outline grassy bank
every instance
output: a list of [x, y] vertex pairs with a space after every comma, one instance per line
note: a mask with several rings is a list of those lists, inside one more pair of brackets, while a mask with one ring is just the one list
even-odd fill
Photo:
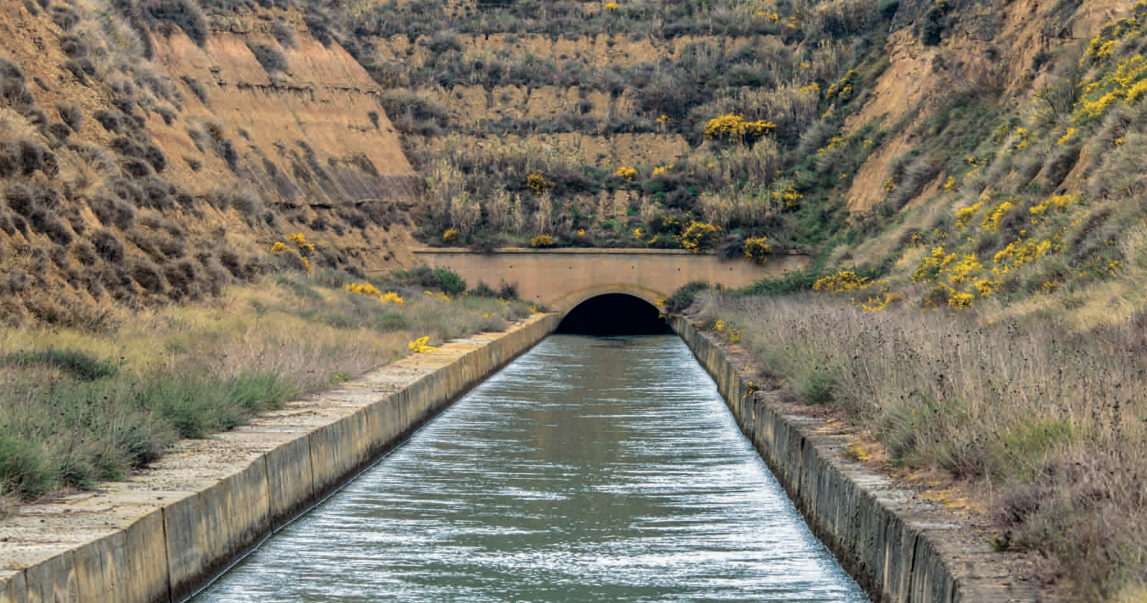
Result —
[[1141, 592], [1147, 555], [1147, 474], [1141, 460], [1147, 457], [1147, 385], [1143, 315], [1122, 326], [1080, 333], [1053, 323], [990, 322], [972, 315], [896, 310], [875, 312], [816, 296], [752, 297], [704, 293], [697, 304], [703, 324], [747, 348], [762, 365], [763, 378], [792, 389], [809, 403], [842, 407], [886, 448], [891, 464], [908, 469], [942, 469], [965, 481], [989, 502], [1000, 531], [993, 545], [1034, 550], [1047, 558], [1039, 569], [1045, 578], [1066, 583], [1080, 601], [1124, 600], [1128, 592]]
[[7, 385], [0, 393], [0, 517], [17, 504], [69, 488], [94, 488], [98, 480], [118, 479], [159, 457], [177, 438], [202, 438], [245, 422], [254, 412], [279, 407], [293, 396], [319, 390], [411, 353], [410, 341], [426, 336], [431, 344], [477, 332], [502, 330], [531, 312], [523, 303], [459, 293], [466, 285], [449, 274], [420, 271], [373, 284], [338, 273], [280, 273], [225, 292], [207, 302], [118, 315], [111, 328], [101, 333], [68, 329], [9, 329], [0, 331], [0, 380]]

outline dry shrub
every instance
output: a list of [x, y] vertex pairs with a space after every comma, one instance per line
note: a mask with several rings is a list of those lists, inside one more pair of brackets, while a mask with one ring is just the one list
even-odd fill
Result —
[[172, 298], [178, 300], [196, 299], [202, 297], [202, 293], [199, 289], [198, 284], [200, 276], [195, 262], [186, 258], [164, 267], [163, 272], [165, 279], [172, 286]]
[[22, 108], [33, 105], [35, 100], [27, 86], [24, 72], [18, 65], [0, 56], [0, 104], [7, 107]]
[[112, 133], [121, 133], [127, 131], [127, 124], [122, 113], [115, 111], [103, 109], [99, 109], [93, 113], [93, 118], [108, 131]]
[[257, 61], [269, 75], [275, 75], [276, 73], [288, 71], [289, 67], [286, 57], [276, 48], [267, 44], [251, 41], [247, 41], [247, 45]]
[[141, 11], [150, 22], [157, 24], [168, 24], [178, 26], [192, 41], [201, 46], [205, 43], [210, 33], [210, 27], [198, 3], [194, 0], [142, 0], [139, 4]]
[[126, 230], [131, 227], [135, 219], [135, 208], [129, 204], [105, 194], [99, 194], [88, 200], [88, 204], [93, 213], [105, 227], [113, 225], [122, 230]]
[[143, 290], [157, 294], [162, 294], [166, 292], [167, 288], [167, 284], [165, 279], [158, 266], [151, 261], [145, 258], [137, 258], [130, 261], [128, 265], [128, 269], [131, 276], [140, 286]]
[[940, 171], [940, 167], [931, 158], [920, 157], [911, 161], [904, 169], [900, 182], [897, 187], [889, 196], [888, 203], [893, 209], [900, 210], [923, 191], [936, 177]]
[[113, 264], [119, 264], [123, 262], [125, 257], [125, 248], [113, 232], [104, 229], [100, 229], [95, 232], [92, 237], [92, 244], [97, 254], [106, 262]]

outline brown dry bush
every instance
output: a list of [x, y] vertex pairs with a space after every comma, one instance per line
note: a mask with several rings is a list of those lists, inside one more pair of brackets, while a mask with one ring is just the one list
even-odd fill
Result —
[[106, 262], [113, 264], [119, 264], [123, 262], [125, 258], [125, 249], [123, 245], [113, 232], [105, 229], [99, 229], [92, 236], [91, 242], [97, 254]]
[[158, 266], [151, 261], [145, 258], [136, 258], [129, 261], [128, 266], [128, 270], [133, 280], [145, 291], [156, 294], [164, 294], [167, 290], [167, 283]]

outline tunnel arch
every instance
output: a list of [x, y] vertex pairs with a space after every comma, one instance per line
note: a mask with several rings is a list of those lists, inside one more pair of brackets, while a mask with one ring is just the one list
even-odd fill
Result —
[[604, 283], [571, 291], [548, 303], [551, 309], [561, 313], [563, 317], [576, 307], [586, 301], [596, 297], [608, 294], [625, 294], [643, 300], [656, 308], [659, 301], [667, 297], [668, 293], [639, 285], [628, 283]]
[[628, 293], [614, 292], [606, 292], [585, 299], [565, 313], [555, 332], [561, 334], [573, 334], [603, 336], [668, 334], [672, 332], [657, 306], [645, 299]]

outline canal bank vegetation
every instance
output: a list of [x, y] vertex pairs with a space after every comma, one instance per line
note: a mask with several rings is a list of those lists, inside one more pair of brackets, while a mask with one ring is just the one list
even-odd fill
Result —
[[0, 518], [21, 503], [70, 489], [92, 489], [102, 480], [119, 480], [160, 457], [178, 438], [204, 438], [244, 423], [255, 412], [278, 408], [295, 396], [328, 388], [415, 351], [412, 343], [428, 336], [421, 347], [481, 331], [498, 331], [532, 313], [521, 301], [500, 298], [489, 286], [475, 287], [475, 294], [466, 294], [466, 284], [453, 272], [421, 268], [371, 280], [333, 271], [283, 272], [263, 276], [249, 284], [225, 288], [220, 296], [202, 303], [135, 311], [111, 310], [108, 329], [97, 331], [62, 328], [6, 328], [0, 334], [0, 458]]
[[752, 296], [702, 292], [695, 307], [701, 323], [727, 342], [735, 340], [758, 360], [762, 381], [792, 390], [809, 404], [828, 405], [846, 412], [861, 431], [875, 438], [886, 452], [888, 465], [902, 471], [945, 470], [987, 501], [998, 530], [992, 544], [997, 548], [1035, 551], [1042, 559], [1039, 568], [1042, 579], [1059, 580], [1083, 600], [1118, 600], [1121, 594], [1142, 587], [1147, 546], [1147, 474], [1141, 460], [1147, 456], [1147, 311], [1118, 324], [1082, 331], [1049, 317], [1029, 321], [994, 320], [989, 312], [967, 314], [909, 311], [873, 311], [821, 295]]

